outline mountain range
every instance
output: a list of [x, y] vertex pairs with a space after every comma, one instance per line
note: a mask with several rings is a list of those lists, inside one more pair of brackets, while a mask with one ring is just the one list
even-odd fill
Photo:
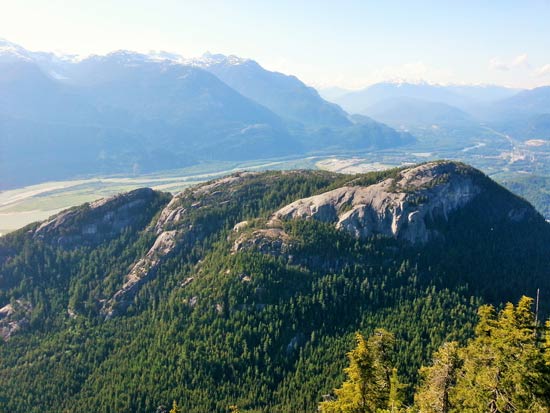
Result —
[[208, 54], [199, 59], [188, 59], [165, 53], [143, 54], [126, 51], [117, 51], [104, 56], [91, 56], [83, 59], [40, 52], [32, 52], [7, 41], [0, 41], [0, 173], [3, 177], [0, 188], [14, 187], [43, 181], [95, 174], [132, 174], [178, 168], [206, 161], [263, 159], [285, 156], [294, 156], [317, 151], [367, 150], [398, 146], [413, 142], [412, 136], [372, 121], [368, 125], [355, 123], [340, 107], [321, 98], [316, 90], [307, 86], [295, 77], [265, 70], [254, 61], [235, 57]]
[[319, 127], [334, 127], [338, 128], [351, 126], [352, 124], [347, 113], [335, 104], [330, 103], [323, 99], [315, 89], [307, 86], [296, 77], [268, 71], [264, 69], [255, 61], [248, 59], [241, 59], [235, 56], [230, 56], [206, 54], [203, 58], [190, 60], [187, 62], [193, 65], [204, 69], [210, 72], [243, 95], [261, 104], [280, 116], [306, 126]]
[[544, 86], [528, 90], [523, 90], [491, 85], [438, 85], [425, 82], [409, 83], [400, 81], [378, 83], [357, 91], [340, 91], [329, 90], [326, 96], [349, 112], [366, 115], [399, 129], [408, 130], [419, 136], [432, 133], [431, 126], [437, 127], [439, 134], [450, 133], [455, 138], [481, 135], [489, 127], [520, 140], [524, 140], [540, 138], [544, 139], [550, 132], [544, 118], [550, 114], [550, 86]]
[[402, 98], [408, 98], [443, 103], [464, 110], [475, 107], [483, 103], [494, 102], [509, 98], [520, 92], [520, 90], [490, 85], [441, 85], [425, 82], [409, 83], [405, 81], [387, 82], [377, 83], [361, 90], [344, 92], [336, 99], [343, 108], [353, 113], [361, 113], [367, 108], [389, 99]]
[[[341, 382], [341, 370], [356, 331], [371, 332], [382, 326], [395, 334], [397, 346], [396, 365], [403, 383], [415, 383], [418, 368], [444, 340], [466, 341], [472, 334], [476, 307], [483, 303], [496, 304], [549, 289], [550, 226], [534, 208], [472, 167], [459, 163], [443, 161], [360, 175], [343, 175], [322, 171], [242, 172], [202, 184], [173, 195], [144, 188], [73, 208], [0, 238], [0, 408], [12, 412], [97, 412], [130, 411], [138, 413], [162, 412], [174, 401], [188, 413], [225, 412], [232, 405], [249, 412], [314, 412], [323, 396]], [[542, 320], [550, 313], [545, 299], [538, 310]]]

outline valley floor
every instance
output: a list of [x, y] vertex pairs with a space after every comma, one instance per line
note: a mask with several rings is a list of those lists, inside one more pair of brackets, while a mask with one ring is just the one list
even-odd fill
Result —
[[401, 148], [362, 153], [313, 154], [307, 157], [281, 158], [244, 162], [213, 162], [182, 169], [165, 171], [149, 175], [96, 177], [44, 183], [0, 192], [0, 235], [10, 232], [33, 222], [43, 220], [66, 208], [140, 187], [149, 187], [159, 190], [175, 193], [195, 184], [241, 170], [296, 169], [319, 169], [352, 174], [373, 171], [438, 159], [449, 159], [461, 161], [477, 167], [496, 180], [528, 199], [550, 220], [546, 200], [550, 197], [540, 179], [545, 182], [550, 179], [550, 141], [539, 140], [522, 142], [488, 128], [488, 136], [471, 138], [459, 144], [450, 145], [446, 137], [423, 138], [416, 144]]

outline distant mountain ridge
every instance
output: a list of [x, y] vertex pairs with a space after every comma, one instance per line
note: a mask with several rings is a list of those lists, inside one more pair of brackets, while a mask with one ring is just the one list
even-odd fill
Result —
[[550, 129], [544, 117], [550, 116], [550, 86], [543, 86], [528, 90], [521, 90], [492, 85], [441, 85], [424, 82], [415, 83], [401, 82], [381, 82], [360, 90], [336, 94], [332, 100], [351, 113], [357, 113], [369, 116], [378, 121], [383, 122], [395, 128], [408, 130], [422, 138], [440, 135], [449, 137], [453, 140], [460, 139], [466, 140], [485, 135], [489, 127], [502, 133], [511, 135], [520, 140], [532, 139], [536, 136], [543, 139], [550, 135]]
[[467, 113], [455, 107], [444, 103], [421, 100], [413, 98], [395, 98], [385, 100], [366, 108], [365, 112], [374, 118], [394, 127], [412, 126], [417, 127], [421, 126], [442, 125], [459, 125], [465, 122], [474, 122], [473, 117]]
[[[3, 177], [0, 188], [14, 187], [54, 179], [65, 179], [84, 175], [147, 172], [178, 168], [205, 161], [246, 160], [302, 155], [311, 151], [336, 150], [368, 150], [393, 147], [413, 142], [413, 137], [372, 121], [371, 126], [355, 125], [341, 108], [322, 99], [317, 92], [294, 77], [265, 70], [254, 61], [233, 56], [207, 55], [200, 59], [190, 59], [164, 52], [144, 54], [121, 50], [103, 56], [95, 55], [84, 58], [29, 51], [8, 41], [0, 41], [0, 128], [3, 138], [0, 142], [0, 173]], [[21, 164], [30, 166], [21, 171]]]
[[499, 110], [508, 112], [506, 114], [512, 114], [516, 112], [528, 114], [545, 114], [550, 113], [550, 86], [544, 86], [536, 88], [522, 91], [506, 99], [501, 100], [497, 103]]
[[244, 95], [260, 103], [279, 115], [294, 121], [304, 123], [308, 126], [319, 127], [344, 127], [352, 125], [347, 114], [338, 106], [323, 100], [315, 89], [307, 86], [294, 76], [290, 76], [266, 70], [253, 60], [236, 58], [235, 56], [207, 55], [205, 59], [190, 60], [192, 64], [205, 69], [214, 74], [230, 86]]
[[346, 93], [334, 99], [336, 103], [340, 104], [344, 109], [352, 113], [364, 113], [365, 109], [376, 105], [386, 100], [402, 98], [443, 103], [467, 111], [479, 105], [498, 101], [510, 97], [519, 92], [519, 90], [493, 85], [442, 85], [425, 82], [411, 83], [404, 81], [398, 82], [383, 82], [374, 84], [363, 89]]
[[499, 116], [528, 115], [550, 113], [550, 86], [542, 86], [527, 90], [516, 89], [494, 85], [448, 85], [432, 84], [427, 82], [409, 83], [405, 81], [398, 82], [383, 82], [374, 84], [363, 89], [352, 91], [338, 90], [331, 100], [340, 105], [350, 113], [368, 113], [368, 108], [374, 108], [387, 101], [410, 100], [414, 99], [420, 102], [426, 102], [441, 103], [455, 107], [481, 119]]
[[[1, 143], [4, 161], [0, 167], [4, 179], [2, 184], [35, 182], [40, 178], [61, 179], [80, 174], [107, 173], [131, 173], [135, 167], [144, 172], [185, 166], [199, 158], [210, 157], [216, 159], [246, 159], [285, 155], [300, 151], [300, 144], [293, 140], [281, 120], [266, 108], [244, 97], [211, 74], [200, 69], [163, 62], [149, 62], [124, 53], [115, 53], [103, 58], [95, 57], [74, 63], [73, 74], [81, 74], [82, 78], [71, 77], [71, 81], [59, 81], [47, 75], [35, 64], [29, 61], [1, 62], [2, 76], [0, 83], [0, 125], [4, 138]], [[50, 162], [53, 168], [33, 169], [37, 162]], [[23, 172], [18, 166], [22, 163], [32, 166]]]

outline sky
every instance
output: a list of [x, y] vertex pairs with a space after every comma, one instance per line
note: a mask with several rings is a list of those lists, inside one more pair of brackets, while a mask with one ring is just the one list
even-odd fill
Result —
[[435, 83], [494, 84], [523, 88], [550, 85], [550, 0], [438, 0], [380, 1], [358, 0], [255, 0], [0, 0], [0, 37], [32, 50], [55, 51], [82, 55], [107, 53], [114, 50], [125, 49], [138, 51], [165, 50], [191, 57], [199, 56], [205, 52], [232, 54], [256, 60], [267, 69], [295, 75], [312, 86], [356, 89], [387, 80], [427, 81]]

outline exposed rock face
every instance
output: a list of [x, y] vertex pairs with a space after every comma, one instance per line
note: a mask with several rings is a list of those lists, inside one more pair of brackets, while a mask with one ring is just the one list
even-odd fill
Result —
[[33, 233], [34, 239], [43, 239], [63, 247], [69, 247], [91, 244], [96, 244], [119, 235], [123, 230], [139, 221], [142, 217], [142, 210], [154, 201], [156, 192], [149, 188], [142, 188], [130, 192], [99, 200], [88, 204], [84, 207], [79, 207], [62, 212], [41, 224]]
[[430, 228], [430, 224], [440, 219], [447, 220], [450, 213], [466, 205], [482, 191], [473, 178], [480, 173], [471, 168], [451, 162], [436, 162], [423, 165], [402, 171], [396, 179], [389, 178], [377, 184], [365, 187], [359, 186], [346, 186], [315, 196], [296, 201], [279, 210], [273, 215], [273, 219], [316, 219], [324, 222], [335, 223], [337, 227], [350, 233], [359, 238], [365, 238], [377, 234], [401, 239], [416, 243], [425, 243], [438, 235], [436, 229]]
[[249, 233], [244, 233], [236, 239], [233, 245], [232, 252], [236, 252], [245, 249], [254, 249], [263, 253], [273, 255], [273, 256], [286, 255], [288, 252], [290, 244], [290, 237], [281, 228], [269, 228], [265, 229], [259, 229]]
[[198, 225], [192, 223], [190, 216], [193, 211], [218, 205], [221, 202], [227, 202], [227, 198], [231, 196], [231, 190], [232, 186], [240, 183], [249, 177], [257, 175], [256, 173], [242, 172], [207, 183], [175, 195], [162, 211], [152, 230], [157, 237], [154, 243], [145, 256], [137, 261], [126, 276], [123, 286], [108, 300], [103, 305], [102, 314], [109, 318], [124, 310], [132, 301], [134, 297], [141, 287], [155, 276], [160, 265], [169, 257], [185, 245], [191, 245], [207, 236], [207, 232]]
[[141, 287], [144, 284], [154, 277], [160, 264], [168, 257], [187, 239], [192, 238], [193, 232], [193, 228], [183, 228], [183, 224], [187, 215], [187, 208], [182, 205], [185, 195], [185, 191], [173, 197], [172, 199], [162, 211], [152, 230], [158, 236], [145, 256], [139, 259], [132, 267], [129, 273], [125, 276], [123, 285], [110, 299], [105, 302], [101, 311], [107, 318], [114, 316], [118, 312], [125, 310]]
[[130, 272], [126, 275], [124, 284], [113, 296], [112, 298], [105, 303], [102, 309], [102, 313], [108, 318], [113, 316], [116, 310], [123, 310], [131, 301], [141, 286], [154, 276], [159, 265], [162, 259], [169, 255], [175, 248], [179, 240], [176, 237], [176, 231], [165, 231], [158, 236], [153, 245], [144, 257], [138, 260], [133, 266]]
[[[127, 228], [131, 227], [135, 230], [142, 229], [141, 225], [145, 226], [151, 219], [153, 214], [166, 202], [166, 196], [149, 188], [143, 188], [103, 199], [61, 212], [43, 223], [35, 229], [27, 232], [27, 236], [67, 249], [83, 246], [94, 246], [104, 241], [112, 239], [118, 236]], [[32, 310], [31, 304], [23, 300], [17, 300], [15, 304], [8, 304], [0, 309], [0, 335], [5, 341], [27, 324]], [[8, 249], [0, 248], [0, 262], [6, 262], [14, 252]], [[69, 316], [75, 318], [76, 314], [73, 309], [67, 308]]]
[[22, 300], [16, 300], [14, 304], [8, 304], [1, 308], [0, 309], [0, 336], [4, 341], [8, 341], [12, 335], [26, 326], [28, 322], [32, 308], [31, 304]]
[[251, 172], [247, 171], [245, 172], [239, 172], [229, 176], [223, 178], [217, 179], [209, 183], [197, 187], [192, 191], [197, 196], [206, 195], [210, 194], [211, 195], [215, 195], [217, 190], [224, 189], [238, 183], [240, 183], [244, 180], [251, 177], [257, 176], [260, 174], [257, 172]]
[[183, 193], [178, 193], [180, 194], [175, 195], [165, 208], [162, 211], [155, 225], [154, 230], [155, 234], [160, 235], [162, 232], [170, 229], [170, 227], [175, 225], [181, 221], [187, 211], [185, 206], [180, 205], [183, 197]]

